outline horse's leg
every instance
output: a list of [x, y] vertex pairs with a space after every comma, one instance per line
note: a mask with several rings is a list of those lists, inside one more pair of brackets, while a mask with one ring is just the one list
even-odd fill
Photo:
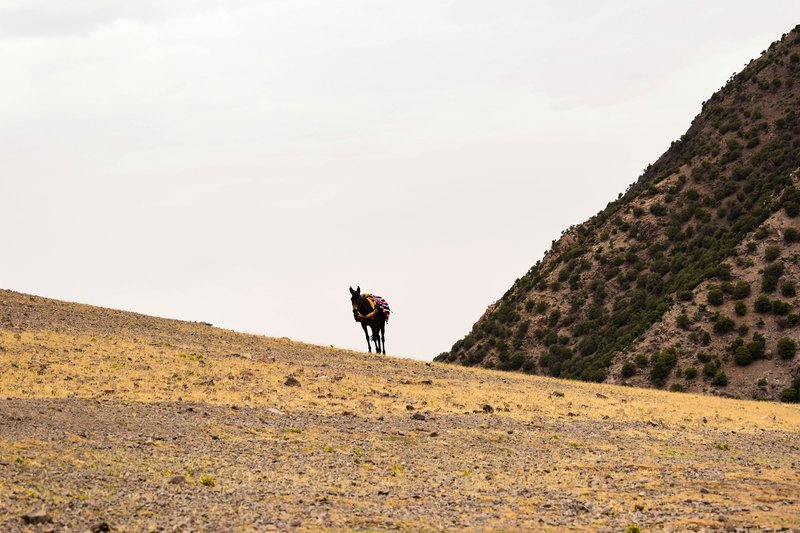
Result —
[[368, 349], [369, 353], [372, 353], [369, 334], [367, 330], [367, 324], [363, 322], [361, 323], [364, 331], [368, 346]]
[[381, 344], [383, 351], [384, 356], [386, 354], [385, 347], [385, 322], [382, 322], [380, 328], [381, 340]]
[[372, 326], [373, 335], [373, 339], [376, 349], [376, 353], [379, 354], [381, 353], [381, 349], [379, 333], [379, 325], [377, 322], [373, 322]]

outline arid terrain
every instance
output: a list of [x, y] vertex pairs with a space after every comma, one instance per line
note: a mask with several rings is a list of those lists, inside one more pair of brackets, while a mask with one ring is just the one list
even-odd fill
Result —
[[[629, 187], [592, 218], [565, 229], [548, 251], [478, 318], [470, 331], [435, 359], [443, 362], [592, 381], [746, 398], [799, 402], [800, 359], [797, 355], [800, 341], [800, 135], [800, 25], [776, 41], [707, 99], [686, 131]], [[574, 199], [566, 194], [556, 200], [567, 204]]]
[[223, 330], [207, 324], [181, 322], [0, 291], [0, 531], [123, 531], [406, 530], [410, 531], [589, 530], [789, 530], [800, 528], [800, 409], [799, 405], [746, 401], [578, 382], [372, 355]]

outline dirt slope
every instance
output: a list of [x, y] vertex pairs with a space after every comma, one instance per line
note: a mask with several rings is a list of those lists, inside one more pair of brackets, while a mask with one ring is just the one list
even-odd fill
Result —
[[[633, 525], [648, 530], [690, 530], [791, 528], [800, 525], [800, 409], [793, 405], [742, 401], [575, 382], [376, 356], [227, 331], [205, 325], [156, 318], [0, 291], [0, 531], [103, 531], [106, 525], [116, 531], [408, 530], [623, 530]], [[43, 524], [25, 524], [38, 510], [46, 512]]]
[[747, 398], [800, 401], [794, 382], [800, 377], [800, 237], [800, 25], [782, 37], [708, 99], [689, 128], [628, 190], [589, 220], [565, 230], [549, 251], [476, 321], [471, 331], [436, 360], [461, 364], [594, 381], [685, 390]]

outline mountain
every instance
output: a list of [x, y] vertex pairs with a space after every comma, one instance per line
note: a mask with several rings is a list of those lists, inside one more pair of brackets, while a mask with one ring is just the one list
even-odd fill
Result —
[[470, 332], [435, 360], [590, 381], [657, 387], [765, 399], [798, 400], [800, 325], [797, 290], [800, 273], [800, 189], [800, 29], [797, 25], [707, 100], [688, 130], [619, 197], [587, 222], [568, 228], [539, 261], [481, 316]]
[[224, 330], [203, 322], [184, 322], [0, 291], [0, 531], [328, 531], [385, 530], [408, 531], [719, 530], [777, 530], [800, 521], [797, 458], [800, 412], [794, 405], [673, 394], [386, 357]]

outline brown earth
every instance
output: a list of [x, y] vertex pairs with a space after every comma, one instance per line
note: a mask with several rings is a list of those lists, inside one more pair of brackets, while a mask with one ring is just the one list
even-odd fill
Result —
[[558, 380], [372, 355], [228, 331], [197, 323], [180, 322], [0, 291], [0, 531], [120, 531], [409, 530], [576, 530], [623, 531], [634, 526], [647, 530], [797, 530], [800, 526], [800, 406], [747, 401]]
[[[776, 353], [779, 342], [800, 344], [800, 241], [787, 236], [787, 232], [800, 231], [800, 116], [800, 26], [794, 27], [708, 99], [687, 130], [635, 183], [593, 218], [564, 230], [541, 260], [519, 278], [475, 323], [470, 332], [435, 359], [443, 362], [617, 384], [678, 389], [743, 398], [779, 400], [800, 376], [800, 356], [784, 359]], [[734, 357], [738, 341], [751, 342], [754, 334], [765, 337], [765, 353], [752, 364]], [[674, 352], [677, 363], [661, 378], [652, 372], [663, 351]], [[765, 268], [781, 265], [780, 288], [766, 289], [762, 284]], [[760, 295], [778, 303], [778, 312], [756, 312], [753, 304]], [[748, 283], [752, 292], [746, 297], [734, 296], [727, 288], [736, 283]], [[724, 291], [722, 305], [712, 305], [707, 300], [711, 289]], [[715, 329], [718, 319], [729, 319], [734, 327], [730, 332]], [[701, 372], [709, 358], [716, 364], [716, 374]], [[768, 246], [780, 252], [776, 259], [765, 258]], [[735, 313], [735, 305], [745, 305], [746, 312]], [[680, 326], [677, 318], [685, 313], [689, 318]], [[634, 376], [629, 370], [638, 358]], [[557, 201], [571, 202], [569, 195]]]

